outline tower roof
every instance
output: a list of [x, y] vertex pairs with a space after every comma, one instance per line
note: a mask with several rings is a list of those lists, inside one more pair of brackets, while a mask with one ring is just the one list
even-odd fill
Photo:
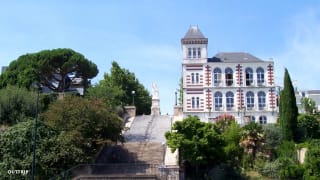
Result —
[[181, 43], [184, 44], [207, 44], [208, 40], [202, 33], [198, 27], [199, 26], [190, 26], [189, 30], [187, 32], [184, 37], [184, 38], [181, 39]]
[[237, 63], [256, 62], [262, 62], [262, 60], [248, 53], [242, 52], [223, 52], [216, 54], [213, 58], [209, 58], [208, 61], [209, 62], [222, 62], [233, 63]]
[[184, 37], [184, 39], [190, 39], [201, 38], [205, 38], [204, 36], [198, 27], [199, 26], [190, 26], [190, 27], [189, 29]]

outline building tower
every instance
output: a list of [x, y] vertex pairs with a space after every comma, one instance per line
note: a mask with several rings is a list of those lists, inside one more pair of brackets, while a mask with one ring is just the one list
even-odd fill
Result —
[[204, 112], [205, 108], [204, 104], [205, 102], [205, 98], [203, 89], [204, 77], [203, 71], [203, 67], [206, 62], [208, 57], [207, 52], [208, 39], [203, 35], [198, 26], [190, 26], [190, 27], [185, 36], [181, 39], [182, 49], [182, 54], [183, 60], [182, 64], [183, 84], [183, 98], [184, 96], [183, 105], [183, 111], [191, 113]]
[[268, 123], [276, 123], [278, 109], [275, 105], [275, 90], [273, 66], [273, 61], [264, 61], [246, 52], [220, 52], [211, 58], [208, 58], [207, 52], [208, 40], [202, 33], [197, 26], [190, 26], [185, 36], [181, 39], [182, 51], [182, 65], [183, 87], [183, 113], [184, 117], [190, 115], [197, 116], [203, 121], [209, 121], [214, 122], [221, 117], [228, 115], [233, 116], [239, 124], [244, 124], [253, 121], [263, 124]]

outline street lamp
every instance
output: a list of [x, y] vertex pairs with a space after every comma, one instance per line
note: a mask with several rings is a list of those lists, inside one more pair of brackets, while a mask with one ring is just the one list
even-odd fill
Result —
[[32, 174], [31, 179], [34, 180], [35, 174], [35, 161], [36, 155], [35, 155], [37, 139], [36, 136], [37, 132], [37, 128], [38, 112], [39, 100], [39, 96], [41, 88], [39, 84], [34, 82], [33, 84], [32, 82], [32, 87], [36, 89], [37, 93], [36, 102], [36, 110], [34, 126], [34, 132], [33, 139], [34, 137], [33, 148], [32, 165], [32, 172], [31, 172]]
[[135, 91], [134, 90], [130, 93], [132, 93], [132, 101], [133, 107], [135, 105], [134, 101]]

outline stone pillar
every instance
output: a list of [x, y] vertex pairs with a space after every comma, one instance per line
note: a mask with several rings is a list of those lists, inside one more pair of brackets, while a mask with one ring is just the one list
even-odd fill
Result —
[[160, 115], [160, 99], [154, 99], [153, 97], [152, 102], [151, 111], [151, 115]]
[[154, 82], [152, 85], [152, 102], [151, 111], [151, 115], [160, 115], [160, 105], [159, 92], [156, 84]]
[[135, 117], [136, 115], [136, 107], [134, 106], [124, 106], [125, 116], [124, 114], [125, 119], [128, 118]]
[[174, 106], [174, 116], [182, 116], [183, 114], [183, 110], [182, 106], [176, 105], [178, 106]]

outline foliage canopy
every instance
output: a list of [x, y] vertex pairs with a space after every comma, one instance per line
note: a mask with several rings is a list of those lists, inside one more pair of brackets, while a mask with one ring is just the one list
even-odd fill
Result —
[[98, 74], [98, 70], [96, 65], [92, 62], [87, 59], [81, 54], [70, 49], [62, 48], [61, 49], [45, 50], [36, 53], [26, 54], [21, 56], [16, 60], [12, 61], [7, 69], [0, 77], [0, 89], [8, 85], [16, 85], [20, 87], [30, 88], [31, 84], [34, 82], [38, 82], [42, 85], [56, 92], [61, 92], [69, 88], [72, 80], [75, 78], [82, 78], [83, 80], [82, 85], [86, 88], [89, 83], [89, 79], [93, 78]]

